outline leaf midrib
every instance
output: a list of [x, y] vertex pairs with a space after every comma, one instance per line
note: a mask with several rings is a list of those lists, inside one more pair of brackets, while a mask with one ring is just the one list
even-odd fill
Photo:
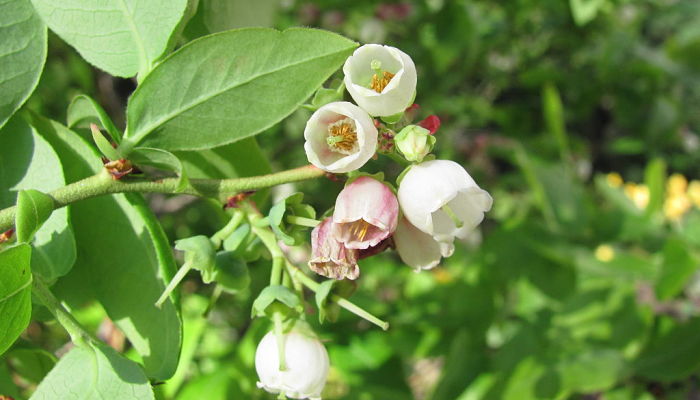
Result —
[[347, 51], [347, 47], [346, 49], [324, 54], [320, 56], [306, 59], [293, 63], [287, 64], [283, 67], [271, 70], [260, 74], [254, 75], [248, 79], [237, 84], [215, 92], [215, 94], [197, 100], [189, 104], [185, 107], [179, 108], [177, 113], [166, 114], [166, 117], [156, 121], [155, 123], [149, 125], [147, 129], [141, 134], [136, 134], [130, 138], [134, 140], [133, 142], [134, 146], [142, 141], [144, 137], [163, 124], [175, 118], [179, 115], [196, 107], [205, 102], [226, 92], [249, 83], [254, 80], [283, 70], [292, 67], [314, 60], [328, 57]]

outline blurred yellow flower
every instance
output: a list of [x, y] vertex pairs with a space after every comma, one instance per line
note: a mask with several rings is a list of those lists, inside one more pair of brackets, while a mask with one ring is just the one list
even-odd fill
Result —
[[629, 199], [635, 204], [637, 208], [644, 210], [648, 205], [650, 196], [648, 186], [641, 184], [638, 185], [634, 183], [626, 183], [624, 186], [624, 192]]
[[619, 173], [615, 172], [611, 172], [613, 173], [608, 173], [606, 176], [606, 180], [609, 186], [615, 188], [621, 187], [623, 183], [623, 180]]
[[663, 208], [664, 214], [667, 219], [675, 221], [680, 219], [692, 206], [690, 199], [686, 193], [682, 191], [682, 193], [675, 195], [670, 194], [666, 197]]
[[608, 262], [612, 260], [615, 256], [615, 252], [613, 248], [609, 245], [599, 245], [595, 250], [594, 254], [596, 259], [602, 262]]
[[687, 194], [691, 201], [695, 206], [695, 207], [700, 208], [700, 181], [694, 180], [690, 182], [690, 183], [687, 190]]
[[682, 175], [677, 173], [673, 173], [669, 178], [667, 182], [667, 196], [671, 197], [672, 196], [680, 195], [685, 193], [688, 186], [688, 182], [686, 178]]

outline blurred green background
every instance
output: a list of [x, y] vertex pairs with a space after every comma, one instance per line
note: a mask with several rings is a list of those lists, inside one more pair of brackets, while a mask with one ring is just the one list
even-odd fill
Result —
[[[309, 296], [309, 317], [329, 350], [332, 368], [324, 398], [369, 400], [582, 399], [699, 399], [700, 391], [700, 275], [697, 271], [700, 249], [700, 141], [700, 4], [697, 0], [554, 0], [466, 1], [428, 0], [414, 2], [255, 0], [200, 0], [198, 10], [184, 32], [183, 43], [205, 34], [242, 26], [313, 26], [338, 32], [362, 43], [382, 43], [398, 47], [412, 57], [418, 69], [419, 119], [434, 113], [441, 119], [436, 156], [460, 162], [494, 199], [494, 208], [476, 233], [437, 269], [416, 274], [391, 253], [363, 260], [354, 301], [392, 324], [387, 333], [342, 310], [336, 322], [318, 325], [313, 298]], [[251, 302], [266, 283], [270, 266], [261, 262], [251, 266], [253, 285], [241, 293], [223, 295], [204, 319], [212, 291], [193, 275], [184, 285], [185, 348], [177, 377], [157, 387], [161, 399], [273, 399], [257, 388], [253, 359], [256, 344], [269, 327], [267, 321], [248, 319]], [[124, 107], [135, 82], [110, 76], [89, 66], [72, 48], [50, 33], [49, 56], [41, 81], [27, 107], [63, 122], [67, 105], [76, 94], [87, 93], [99, 101], [121, 127]], [[214, 150], [223, 161], [210, 161], [221, 176], [295, 167], [306, 163], [302, 131], [310, 111], [300, 110], [257, 139], [271, 165], [256, 164], [247, 171], [232, 171], [225, 163], [226, 148]], [[211, 234], [222, 226], [225, 216], [218, 206], [189, 198], [156, 196], [148, 198], [172, 240], [196, 234]], [[342, 184], [324, 180], [295, 185], [321, 213], [331, 206]], [[125, 343], [97, 307], [82, 310], [79, 317], [117, 347]], [[36, 326], [28, 332], [33, 341], [56, 347], [62, 335]], [[401, 170], [382, 158], [367, 165], [369, 173], [384, 170], [393, 179]], [[34, 385], [31, 378], [17, 381], [29, 393]], [[259, 196], [263, 209], [271, 203]]]

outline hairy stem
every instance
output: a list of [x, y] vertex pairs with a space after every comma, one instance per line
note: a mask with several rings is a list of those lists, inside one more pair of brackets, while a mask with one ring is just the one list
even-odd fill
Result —
[[[215, 198], [224, 202], [228, 197], [241, 192], [257, 190], [274, 186], [279, 184], [299, 181], [321, 177], [326, 173], [312, 165], [306, 166], [266, 175], [252, 177], [225, 179], [191, 179], [185, 188], [178, 190], [178, 178], [168, 178], [156, 180], [141, 180], [133, 179], [115, 180], [105, 171], [53, 191], [48, 193], [54, 200], [54, 210], [78, 201], [108, 194], [133, 192], [146, 193], [187, 194]], [[0, 211], [0, 232], [10, 229], [15, 219], [16, 207], [13, 206]]]

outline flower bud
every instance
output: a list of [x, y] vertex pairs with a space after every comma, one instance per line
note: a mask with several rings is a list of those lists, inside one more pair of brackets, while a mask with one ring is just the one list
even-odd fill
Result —
[[368, 44], [360, 47], [347, 59], [343, 67], [345, 85], [348, 91], [357, 104], [373, 116], [386, 117], [401, 113], [412, 104], [415, 94], [417, 77], [414, 63], [408, 55], [393, 47], [374, 44]]
[[334, 279], [342, 279], [347, 278], [353, 280], [359, 276], [360, 271], [357, 262], [358, 257], [357, 250], [353, 249], [349, 249], [342, 243], [338, 241], [332, 233], [334, 224], [332, 218], [328, 217], [321, 222], [318, 226], [314, 228], [311, 234], [312, 254], [311, 258], [308, 263], [309, 268], [320, 275]]
[[309, 332], [295, 330], [283, 335], [284, 353], [286, 369], [282, 372], [280, 368], [278, 346], [274, 332], [268, 332], [258, 345], [255, 356], [255, 366], [259, 378], [258, 387], [272, 393], [284, 393], [287, 397], [295, 399], [321, 399], [321, 393], [325, 385], [329, 369], [329, 360], [327, 351], [321, 342]]
[[481, 189], [462, 166], [452, 161], [446, 160], [432, 160], [413, 166], [405, 173], [398, 189], [398, 198], [405, 217], [417, 228], [430, 235], [439, 242], [450, 242], [456, 237], [463, 238], [483, 220], [485, 212], [490, 210], [493, 201], [489, 193]]
[[408, 125], [399, 132], [394, 138], [394, 143], [396, 147], [407, 160], [413, 162], [422, 162], [423, 158], [431, 152], [436, 140], [434, 136], [431, 135], [429, 130], [416, 125]]
[[368, 176], [361, 176], [346, 186], [337, 197], [333, 217], [334, 229], [333, 233], [337, 240], [344, 244], [348, 249], [365, 249], [375, 246], [394, 232], [397, 224], [399, 209], [398, 200], [390, 188], [385, 184]]
[[349, 172], [360, 168], [375, 154], [378, 138], [378, 132], [371, 117], [363, 110], [350, 102], [332, 102], [321, 107], [309, 118], [304, 132], [305, 142], [304, 148], [309, 162], [323, 170], [334, 173], [340, 173]]

